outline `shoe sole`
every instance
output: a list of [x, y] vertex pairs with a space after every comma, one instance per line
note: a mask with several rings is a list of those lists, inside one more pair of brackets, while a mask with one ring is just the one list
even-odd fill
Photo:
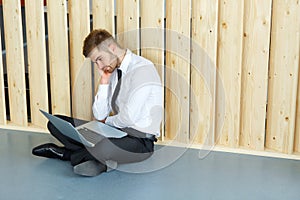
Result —
[[75, 174], [79, 174], [78, 175], [91, 177], [96, 176], [106, 171], [106, 166], [96, 161], [90, 160], [92, 161], [87, 161], [77, 165], [73, 168]]

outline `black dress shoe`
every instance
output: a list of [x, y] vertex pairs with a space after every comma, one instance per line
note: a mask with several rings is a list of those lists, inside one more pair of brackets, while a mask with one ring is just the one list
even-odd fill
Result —
[[33, 148], [32, 153], [34, 155], [42, 157], [53, 158], [63, 160], [69, 160], [63, 155], [66, 153], [66, 149], [63, 147], [59, 147], [56, 145], [52, 143], [47, 143]]

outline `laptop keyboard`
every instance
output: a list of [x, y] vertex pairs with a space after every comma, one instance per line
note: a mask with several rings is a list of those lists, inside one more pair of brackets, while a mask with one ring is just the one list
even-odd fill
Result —
[[88, 141], [94, 144], [96, 144], [102, 140], [105, 137], [91, 130], [84, 127], [83, 128], [77, 129], [80, 134]]

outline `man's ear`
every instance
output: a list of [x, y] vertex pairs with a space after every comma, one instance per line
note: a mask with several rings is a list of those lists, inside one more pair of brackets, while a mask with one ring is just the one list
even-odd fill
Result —
[[114, 54], [116, 51], [116, 46], [117, 48], [116, 44], [112, 43], [111, 44], [110, 43], [108, 47], [110, 51]]

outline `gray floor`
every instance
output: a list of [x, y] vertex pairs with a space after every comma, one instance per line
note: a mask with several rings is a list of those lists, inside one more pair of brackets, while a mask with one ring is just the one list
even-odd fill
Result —
[[[216, 152], [212, 152], [203, 159], [199, 159], [199, 150], [193, 149], [184, 150], [177, 148], [172, 148], [175, 155], [179, 151], [184, 153], [171, 163], [166, 165], [160, 169], [145, 173], [135, 173], [128, 171], [128, 166], [120, 169], [91, 178], [81, 177], [73, 174], [71, 165], [67, 162], [50, 159], [38, 158], [31, 155], [31, 150], [34, 146], [46, 142], [56, 142], [47, 134], [12, 131], [0, 129], [0, 154], [1, 158], [0, 167], [0, 200], [17, 200], [28, 199], [32, 200], [81, 199], [128, 199], [132, 200], [137, 199], [149, 200], [166, 199], [282, 199], [300, 199], [300, 161], [280, 159]], [[155, 159], [142, 163], [138, 167], [142, 165], [155, 165]]]

